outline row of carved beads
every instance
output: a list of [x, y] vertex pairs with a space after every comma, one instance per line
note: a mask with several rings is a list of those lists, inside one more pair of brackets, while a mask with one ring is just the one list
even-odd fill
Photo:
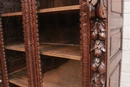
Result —
[[87, 22], [87, 18], [88, 20], [87, 16], [88, 14], [87, 13], [88, 9], [87, 4], [87, 0], [80, 0], [80, 5], [81, 5], [80, 9], [80, 13], [81, 19], [80, 17], [81, 24], [80, 25], [81, 29], [80, 33], [81, 31], [81, 36], [80, 36], [82, 40], [81, 41], [80, 43], [82, 44], [81, 47], [82, 52], [83, 50], [82, 54], [83, 52], [82, 57], [82, 61], [83, 59], [82, 64], [82, 70], [83, 68], [82, 77], [82, 87], [89, 87], [90, 83], [89, 82], [88, 76], [89, 78], [89, 73], [90, 72], [86, 71], [90, 69], [89, 65], [89, 61], [88, 60], [90, 59], [84, 59], [89, 55], [85, 53], [90, 53], [85, 51], [89, 51], [89, 49], [88, 45], [89, 47], [88, 43], [85, 42], [88, 42], [89, 37], [88, 39], [87, 34], [88, 36], [87, 32], [88, 34], [87, 29], [88, 31]]
[[[3, 84], [2, 73], [1, 63], [0, 64], [0, 87], [3, 87]], [[2, 33], [2, 18], [0, 16], [0, 33], [1, 37], [0, 35], [1, 38], [3, 34]], [[3, 51], [3, 45], [2, 43], [2, 47], [1, 51]], [[1, 41], [3, 42], [3, 39], [0, 40]], [[2, 58], [2, 57], [1, 56], [1, 58]], [[1, 62], [1, 59], [0, 61]], [[5, 79], [6, 79], [6, 78], [5, 77]], [[8, 83], [7, 82], [7, 84], [8, 84]]]

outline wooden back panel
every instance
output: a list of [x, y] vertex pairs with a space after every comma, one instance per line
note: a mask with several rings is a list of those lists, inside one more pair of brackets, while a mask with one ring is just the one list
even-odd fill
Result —
[[74, 5], [78, 5], [79, 4], [79, 0], [39, 0], [39, 8], [49, 8], [56, 7], [65, 6]]

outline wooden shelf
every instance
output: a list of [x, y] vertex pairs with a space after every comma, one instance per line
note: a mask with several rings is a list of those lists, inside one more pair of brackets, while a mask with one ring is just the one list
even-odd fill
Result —
[[15, 73], [9, 75], [9, 79], [10, 77], [9, 82], [21, 87], [28, 87], [28, 81], [27, 76], [26, 69], [19, 71]]
[[11, 13], [5, 13], [0, 16], [4, 17], [15, 16], [21, 16], [22, 14], [22, 12], [15, 12]]
[[[46, 87], [79, 87], [81, 86], [80, 79], [81, 81], [80, 70], [80, 61], [70, 60], [68, 61], [60, 66], [60, 67], [49, 71], [44, 74], [43, 81], [43, 86]], [[26, 70], [22, 70], [13, 74], [9, 75], [9, 82], [21, 87], [28, 87], [28, 82]]]
[[65, 11], [78, 10], [80, 6], [81, 5], [75, 5], [71, 6], [58, 7], [51, 8], [43, 9], [38, 10], [38, 13], [43, 13], [52, 12]]
[[[81, 5], [72, 5], [74, 6], [70, 6], [56, 7], [52, 8], [40, 9], [39, 8], [38, 13], [43, 13], [54, 12], [65, 11], [78, 10], [80, 6]], [[15, 12], [11, 13], [5, 13], [0, 16], [4, 17], [15, 16], [21, 16], [22, 14], [22, 12]]]
[[[71, 59], [76, 60], [80, 60], [81, 58], [80, 51], [80, 47], [76, 45], [69, 45], [61, 44], [63, 45], [57, 44], [42, 44], [44, 43], [40, 44], [40, 51], [41, 55], [51, 56], [63, 58]], [[5, 46], [5, 49], [18, 51], [25, 52], [25, 49], [23, 44], [14, 44], [16, 45]]]

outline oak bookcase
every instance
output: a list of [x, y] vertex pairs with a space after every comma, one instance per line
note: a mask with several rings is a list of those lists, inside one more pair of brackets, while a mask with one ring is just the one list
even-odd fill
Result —
[[120, 87], [120, 72], [121, 68], [122, 48], [122, 41], [123, 7], [123, 0], [61, 0], [20, 0], [0, 0], [0, 55], [0, 87]]

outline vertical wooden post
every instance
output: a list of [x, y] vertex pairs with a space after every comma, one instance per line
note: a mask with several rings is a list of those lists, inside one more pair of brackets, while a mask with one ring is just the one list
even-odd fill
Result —
[[89, 9], [87, 0], [80, 0], [80, 14], [81, 18], [80, 19], [81, 23], [80, 25], [81, 29], [80, 33], [81, 31], [81, 37], [80, 35], [81, 40], [80, 44], [81, 42], [81, 56], [82, 54], [81, 62], [82, 76], [82, 87], [90, 87], [90, 25], [89, 21], [90, 23], [89, 13]]
[[43, 87], [42, 84], [42, 79], [41, 68], [40, 55], [39, 48], [38, 33], [38, 26], [37, 22], [38, 24], [37, 15], [37, 7], [36, 2], [37, 4], [36, 0], [21, 0], [22, 4], [23, 19], [24, 33], [25, 47], [26, 53], [27, 65], [28, 77], [29, 87]]
[[9, 87], [8, 80], [7, 72], [6, 61], [5, 55], [4, 42], [3, 37], [2, 24], [2, 19], [0, 15], [0, 87]]
[[107, 36], [106, 19], [106, 1], [104, 0], [80, 0], [80, 6], [81, 4], [80, 11], [81, 19], [80, 17], [81, 25], [81, 42], [82, 60], [82, 87], [105, 87], [106, 85], [106, 70], [107, 72], [106, 65], [107, 65], [106, 60], [107, 60], [106, 57], [107, 51], [106, 53], [107, 45]]

